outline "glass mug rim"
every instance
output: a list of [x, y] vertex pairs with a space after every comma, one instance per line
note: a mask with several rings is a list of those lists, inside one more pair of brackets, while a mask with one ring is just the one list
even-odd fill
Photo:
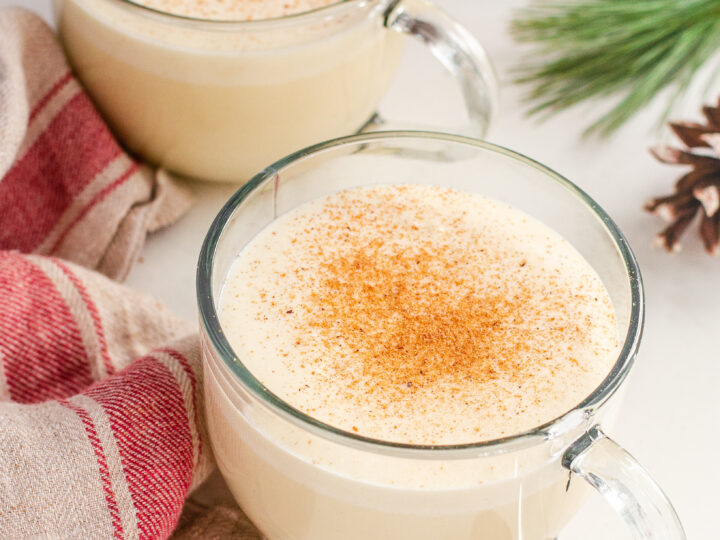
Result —
[[[139, 3], [135, 0], [107, 0], [137, 12], [142, 15], [154, 18], [170, 24], [200, 25], [225, 30], [259, 30], [266, 26], [271, 26], [277, 23], [291, 23], [302, 24], [324, 16], [335, 16], [359, 7], [380, 2], [384, 0], [338, 0], [328, 5], [301, 12], [280, 16], [251, 20], [223, 19], [215, 19], [183, 15], [173, 13]], [[398, 0], [389, 0], [393, 3]]]
[[[569, 432], [588, 419], [594, 409], [602, 405], [616, 392], [628, 375], [634, 363], [641, 339], [644, 321], [644, 298], [643, 285], [638, 263], [625, 237], [613, 220], [589, 195], [563, 176], [537, 161], [504, 147], [469, 137], [429, 131], [383, 131], [341, 137], [313, 145], [289, 155], [266, 168], [238, 189], [225, 204], [215, 218], [207, 233], [200, 252], [196, 280], [197, 301], [203, 333], [236, 380], [256, 398], [272, 411], [304, 429], [344, 445], [389, 454], [413, 452], [418, 458], [449, 459], [477, 457], [478, 453], [487, 454], [504, 453], [514, 449], [530, 447]], [[212, 287], [215, 253], [219, 242], [243, 201], [260, 186], [294, 163], [333, 149], [399, 140], [435, 140], [436, 141], [470, 146], [497, 154], [543, 173], [573, 195], [599, 220], [621, 257], [629, 281], [631, 308], [627, 331], [612, 369], [596, 389], [572, 409], [552, 420], [535, 428], [508, 436], [479, 442], [448, 445], [420, 445], [385, 441], [346, 431], [318, 420], [296, 409], [266, 388], [245, 366], [233, 351], [222, 330], [215, 305]]]

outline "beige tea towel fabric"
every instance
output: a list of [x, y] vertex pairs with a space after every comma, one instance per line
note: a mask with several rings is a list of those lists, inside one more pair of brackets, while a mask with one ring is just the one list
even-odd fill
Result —
[[124, 279], [142, 247], [147, 232], [169, 224], [188, 208], [189, 194], [162, 171], [156, 172], [136, 162], [121, 149], [71, 72], [52, 30], [38, 17], [22, 9], [10, 8], [0, 11], [0, 214], [0, 249], [11, 249], [57, 256], [100, 271], [116, 279]]
[[[51, 30], [36, 15], [13, 8], [0, 11], [0, 539], [48, 538], [167, 538], [177, 526], [188, 493], [206, 478], [213, 466], [204, 426], [200, 361], [195, 326], [179, 320], [156, 300], [126, 288], [89, 268], [117, 279], [125, 278], [149, 231], [172, 223], [188, 206], [188, 194], [169, 177], [137, 163], [120, 148], [70, 70]], [[194, 505], [185, 510], [178, 538], [256, 538], [246, 521], [239, 522], [237, 509], [202, 509]]]
[[203, 429], [199, 351], [195, 334], [155, 300], [114, 283], [105, 277], [56, 258], [0, 250], [0, 538], [166, 538], [176, 526], [187, 493], [206, 477], [212, 466], [207, 440]]

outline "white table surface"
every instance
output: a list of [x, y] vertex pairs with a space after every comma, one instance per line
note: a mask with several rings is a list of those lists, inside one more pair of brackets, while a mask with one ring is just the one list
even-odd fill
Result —
[[[681, 254], [672, 256], [651, 247], [651, 239], [662, 223], [641, 211], [642, 203], [651, 196], [667, 193], [679, 171], [655, 163], [646, 150], [656, 137], [650, 132], [654, 119], [652, 110], [637, 117], [632, 123], [608, 141], [582, 140], [579, 136], [593, 109], [572, 110], [548, 121], [527, 120], [522, 113], [521, 90], [510, 83], [509, 67], [517, 64], [527, 50], [512, 42], [506, 28], [512, 8], [526, 3], [519, 0], [500, 2], [460, 0], [435, 0], [465, 24], [482, 41], [499, 72], [501, 84], [501, 109], [488, 139], [539, 160], [576, 182], [602, 205], [625, 232], [640, 261], [647, 292], [647, 320], [643, 342], [619, 423], [612, 433], [650, 471], [673, 501], [690, 539], [718, 538], [720, 467], [717, 454], [720, 444], [720, 391], [720, 260], [705, 255], [692, 237]], [[158, 296], [185, 318], [195, 319], [194, 276], [197, 253], [210, 221], [235, 186], [194, 184], [198, 202], [178, 224], [151, 237], [127, 283]], [[397, 80], [381, 107], [386, 114], [415, 121], [439, 121], [454, 125], [446, 119], [459, 116], [458, 92], [421, 46], [411, 46]], [[577, 516], [560, 538], [593, 540], [628, 538], [619, 520], [597, 496]], [[51, 19], [50, 0], [0, 0], [0, 5], [23, 5]]]

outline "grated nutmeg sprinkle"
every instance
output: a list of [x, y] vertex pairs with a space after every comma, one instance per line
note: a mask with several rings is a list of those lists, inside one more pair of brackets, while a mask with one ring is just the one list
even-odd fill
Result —
[[[375, 437], [411, 443], [448, 444], [480, 440], [514, 433], [548, 421], [571, 408], [594, 389], [610, 369], [617, 346], [614, 312], [606, 291], [590, 267], [570, 245], [548, 229], [518, 211], [480, 197], [439, 187], [407, 185], [374, 187], [341, 192], [297, 209], [279, 220], [248, 246], [229, 279], [244, 285], [234, 294], [244, 302], [225, 304], [223, 318], [235, 328], [248, 330], [230, 343], [244, 350], [265, 351], [248, 359], [249, 367], [274, 391], [305, 412], [344, 429]], [[265, 376], [265, 365], [277, 363], [281, 376]]]

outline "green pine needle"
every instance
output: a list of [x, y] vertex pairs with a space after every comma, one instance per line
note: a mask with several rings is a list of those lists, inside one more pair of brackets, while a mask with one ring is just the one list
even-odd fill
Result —
[[720, 50], [720, 0], [586, 0], [572, 1], [553, 0], [537, 3], [518, 12], [510, 28], [518, 41], [537, 44], [535, 55], [518, 68], [516, 81], [531, 86], [527, 99], [534, 103], [529, 112], [551, 114], [592, 98], [616, 96], [618, 101], [607, 113], [589, 126], [586, 131], [608, 136], [662, 91], [669, 89], [667, 114], [675, 101], [689, 86], [695, 73]]

